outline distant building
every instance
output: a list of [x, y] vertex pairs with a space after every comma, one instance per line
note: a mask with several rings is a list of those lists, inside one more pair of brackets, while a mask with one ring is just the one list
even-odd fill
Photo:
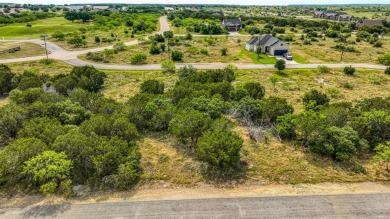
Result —
[[285, 53], [289, 52], [289, 46], [285, 43], [277, 38], [269, 34], [265, 34], [267, 35], [258, 36], [253, 38], [246, 42], [246, 49], [249, 51], [253, 52], [257, 51], [257, 47], [261, 47], [261, 49], [262, 53], [267, 54], [274, 56], [280, 56], [284, 54]]
[[64, 8], [68, 9], [70, 11], [79, 11], [84, 10], [84, 6], [65, 6]]
[[362, 21], [356, 25], [357, 30], [358, 29], [365, 26], [371, 27], [375, 26], [379, 26], [383, 27], [384, 25], [383, 26], [383, 21], [381, 20], [364, 20]]
[[346, 14], [332, 13], [328, 13], [324, 12], [316, 11], [313, 16], [314, 18], [318, 18], [330, 20], [339, 21], [346, 21], [350, 22], [350, 21], [354, 20], [354, 16]]
[[222, 27], [228, 29], [228, 31], [233, 32], [235, 32], [240, 31], [242, 26], [241, 21], [240, 19], [223, 19], [222, 23]]
[[340, 15], [338, 20], [341, 21], [348, 21], [349, 22], [354, 20], [354, 16], [346, 14], [341, 14], [343, 15]]
[[93, 9], [99, 11], [100, 10], [104, 10], [109, 9], [109, 6], [93, 6]]
[[164, 10], [167, 11], [174, 11], [176, 10], [172, 7], [164, 7]]

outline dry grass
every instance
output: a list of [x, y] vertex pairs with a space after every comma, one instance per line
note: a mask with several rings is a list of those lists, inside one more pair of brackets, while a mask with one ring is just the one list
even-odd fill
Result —
[[[193, 40], [181, 40], [179, 45], [169, 47], [172, 50], [179, 50], [183, 52], [183, 62], [188, 63], [253, 63], [251, 57], [242, 53], [242, 49], [245, 45], [245, 42], [250, 38], [244, 37], [217, 37], [194, 37]], [[141, 44], [128, 47], [126, 51], [115, 54], [109, 58], [109, 62], [120, 64], [131, 64], [130, 59], [131, 56], [136, 53], [142, 53], [147, 54], [147, 63], [160, 63], [168, 59], [168, 52], [156, 55], [149, 54], [151, 44]], [[226, 56], [221, 55], [221, 48], [227, 48], [228, 52]], [[202, 54], [200, 51], [205, 48], [208, 52], [208, 55]], [[85, 60], [86, 56], [84, 55], [80, 57]]]
[[202, 176], [200, 172], [199, 162], [193, 160], [192, 158], [177, 150], [177, 142], [167, 133], [153, 136], [145, 136], [140, 144], [140, 150], [142, 154], [141, 167], [143, 170], [142, 181], [145, 183], [151, 183], [160, 182], [189, 187], [193, 186], [202, 181]]
[[[387, 40], [380, 40], [383, 42], [383, 46], [379, 48], [375, 48], [371, 44], [362, 41], [355, 44], [350, 44], [348, 45], [356, 48], [359, 52], [357, 53], [348, 52], [344, 53], [342, 61], [341, 60], [341, 52], [336, 50], [332, 48], [338, 44], [332, 39], [327, 38], [325, 41], [320, 39], [319, 42], [312, 42], [312, 45], [299, 45], [300, 41], [298, 41], [295, 43], [290, 43], [290, 48], [293, 53], [298, 55], [306, 59], [311, 63], [338, 63], [342, 62], [349, 63], [373, 63], [377, 64], [377, 60], [378, 56], [390, 50], [390, 42]], [[350, 40], [355, 40], [355, 37], [351, 37]]]
[[168, 89], [173, 85], [177, 78], [177, 75], [167, 73], [165, 74], [160, 71], [105, 71], [107, 78], [105, 82], [105, 88], [103, 92], [106, 96], [120, 102], [124, 102], [128, 100], [129, 97], [133, 96], [139, 92], [141, 83], [147, 80], [152, 79], [156, 79], [165, 82], [165, 88]]
[[47, 74], [51, 75], [56, 74], [69, 74], [73, 66], [70, 65], [61, 61], [55, 60], [50, 64], [44, 64], [39, 61], [34, 61], [15, 63], [10, 63], [6, 65], [10, 67], [12, 71], [12, 72], [17, 73], [17, 74], [22, 73], [25, 71], [30, 71], [34, 73], [41, 74]]
[[[315, 69], [291, 69], [285, 70], [282, 74], [278, 74], [275, 70], [238, 70], [237, 72], [236, 85], [248, 81], [257, 81], [266, 87], [266, 95], [268, 96], [272, 95], [281, 97], [287, 99], [289, 103], [293, 105], [296, 111], [300, 111], [302, 109], [301, 98], [304, 93], [311, 89], [317, 89], [328, 94], [330, 97], [332, 102], [341, 101], [353, 101], [373, 97], [385, 97], [390, 96], [390, 90], [388, 89], [390, 77], [384, 74], [382, 70], [357, 69], [356, 76], [348, 76], [343, 73], [342, 69], [332, 69], [331, 73], [325, 74], [321, 74]], [[277, 92], [274, 92], [273, 86], [269, 79], [274, 76], [280, 80], [276, 83]], [[344, 87], [344, 83], [349, 83], [354, 88], [348, 89]], [[320, 83], [323, 78], [324, 83]], [[338, 95], [334, 90], [338, 91]]]
[[22, 49], [13, 53], [0, 53], [0, 59], [8, 59], [19, 58], [35, 56], [44, 55], [45, 53], [45, 49], [41, 46], [33, 43], [19, 42], [0, 42], [0, 51], [6, 50], [14, 48], [19, 47]]
[[[328, 158], [311, 153], [308, 149], [300, 146], [295, 146], [288, 142], [280, 142], [273, 138], [268, 144], [262, 143], [257, 143], [249, 138], [249, 134], [247, 128], [236, 123], [236, 131], [241, 135], [244, 140], [242, 152], [242, 159], [246, 160], [249, 165], [247, 179], [247, 183], [269, 183], [273, 182], [282, 183], [293, 183], [291, 184], [304, 183], [335, 182], [358, 182], [372, 180], [389, 180], [390, 175], [376, 165], [371, 163], [369, 159], [361, 159], [348, 163], [341, 163], [335, 162]], [[351, 170], [357, 164], [362, 165], [367, 170], [367, 174], [362, 174], [356, 173]]]

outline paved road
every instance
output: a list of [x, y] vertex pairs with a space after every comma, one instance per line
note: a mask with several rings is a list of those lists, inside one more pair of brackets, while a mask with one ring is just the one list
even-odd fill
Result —
[[[68, 51], [51, 42], [47, 42], [48, 51], [50, 51], [49, 58], [60, 60], [75, 66], [92, 65], [100, 69], [125, 70], [160, 70], [161, 66], [158, 64], [138, 65], [140, 66], [130, 65], [104, 64], [88, 62], [77, 58], [80, 55], [90, 52], [96, 52], [112, 48], [112, 46], [108, 46], [78, 51]], [[342, 68], [346, 66], [352, 66], [357, 68], [380, 69], [386, 69], [385, 66], [378, 65], [349, 63], [333, 64], [297, 64], [293, 62], [287, 62], [286, 67], [289, 68], [316, 68], [320, 65], [325, 65], [332, 68]], [[187, 63], [183, 64], [177, 64], [178, 69], [182, 66], [190, 64], [199, 69], [216, 69], [223, 68], [228, 64], [220, 63]], [[0, 64], [30, 61], [43, 59], [46, 56], [37, 56], [31, 57], [9, 59], [0, 59]], [[251, 64], [233, 64], [240, 69], [271, 69], [275, 67], [273, 65]], [[165, 32], [163, 31], [171, 30], [166, 16], [162, 16], [159, 18], [160, 28], [159, 34]], [[7, 41], [32, 42], [43, 46], [43, 40], [4, 40]], [[128, 46], [138, 44], [137, 40], [124, 43]], [[198, 35], [202, 37], [206, 35]], [[234, 34], [238, 36], [238, 33]]]
[[177, 200], [167, 201], [148, 201], [126, 202], [114, 202], [83, 204], [69, 204], [38, 206], [32, 206], [25, 208], [0, 209], [0, 218], [14, 219], [19, 218], [91, 218], [95, 219], [102, 218], [291, 218], [362, 218], [366, 219], [371, 218], [390, 218], [390, 194], [372, 194], [370, 195], [304, 196], [271, 197], [255, 198], [236, 198], [214, 199]]

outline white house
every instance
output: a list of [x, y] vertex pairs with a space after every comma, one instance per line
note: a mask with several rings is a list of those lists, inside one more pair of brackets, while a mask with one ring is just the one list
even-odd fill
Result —
[[246, 49], [249, 51], [253, 52], [257, 51], [257, 47], [261, 47], [261, 51], [265, 54], [266, 53], [273, 56], [278, 56], [288, 52], [289, 50], [289, 46], [285, 43], [277, 38], [269, 34], [266, 35], [258, 36], [251, 39], [246, 43]]

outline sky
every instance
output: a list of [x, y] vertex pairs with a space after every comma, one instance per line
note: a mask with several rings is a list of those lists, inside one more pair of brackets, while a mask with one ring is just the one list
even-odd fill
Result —
[[389, 4], [389, 0], [326, 0], [322, 1], [304, 0], [212, 0], [214, 1], [206, 0], [58, 0], [54, 1], [40, 0], [0, 0], [0, 3], [19, 3], [42, 4], [68, 4], [81, 3], [85, 4], [94, 3], [111, 3], [138, 4], [147, 3], [170, 4], [220, 4], [259, 5], [277, 5], [300, 4]]

